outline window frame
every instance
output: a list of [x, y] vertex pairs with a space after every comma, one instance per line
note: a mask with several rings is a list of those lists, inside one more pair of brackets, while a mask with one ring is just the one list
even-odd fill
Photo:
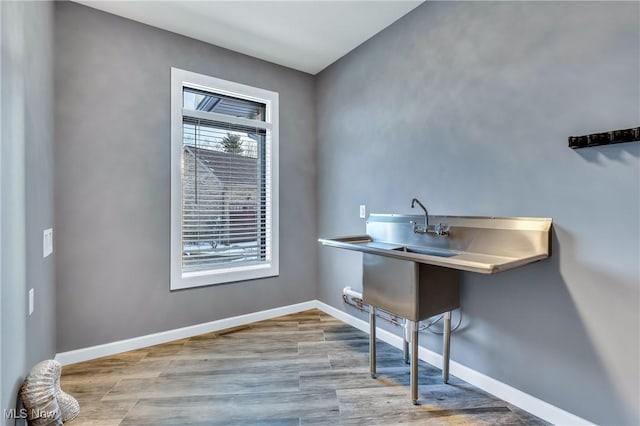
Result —
[[[171, 266], [170, 289], [175, 290], [271, 277], [279, 275], [279, 182], [278, 164], [279, 152], [279, 93], [172, 67], [171, 72], [171, 254]], [[261, 125], [268, 129], [267, 141], [270, 145], [271, 154], [268, 177], [267, 197], [271, 202], [271, 209], [267, 208], [267, 231], [270, 235], [270, 244], [266, 249], [270, 254], [270, 260], [263, 263], [212, 269], [182, 274], [182, 255], [183, 251], [182, 234], [182, 162], [183, 140], [183, 92], [184, 86], [262, 103], [266, 105], [265, 120]], [[236, 124], [254, 124], [254, 120], [217, 113], [189, 110], [189, 116], [196, 116]]]

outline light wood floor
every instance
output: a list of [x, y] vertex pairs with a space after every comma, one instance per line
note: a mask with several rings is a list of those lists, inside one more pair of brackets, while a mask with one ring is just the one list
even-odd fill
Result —
[[443, 384], [439, 369], [420, 363], [420, 406], [412, 406], [409, 397], [409, 367], [402, 362], [402, 352], [378, 340], [378, 379], [370, 379], [368, 369], [368, 335], [317, 310], [311, 310], [221, 332], [212, 333], [64, 367], [61, 381], [62, 389], [76, 397], [81, 405], [81, 416], [66, 425], [364, 425], [542, 425], [546, 423], [454, 377], [448, 385]]

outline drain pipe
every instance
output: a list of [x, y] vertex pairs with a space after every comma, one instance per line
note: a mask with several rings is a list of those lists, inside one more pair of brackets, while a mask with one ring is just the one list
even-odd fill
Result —
[[343, 297], [345, 296], [349, 297], [353, 299], [358, 299], [362, 302], [362, 293], [356, 291], [351, 288], [351, 287], [348, 286], [343, 289]]
[[[394, 325], [403, 327], [404, 347], [405, 360], [408, 364], [408, 345], [411, 339], [410, 321], [376, 307], [376, 316], [389, 322]], [[354, 307], [363, 312], [369, 313], [371, 307], [364, 302], [361, 293], [348, 286], [343, 288], [342, 293], [342, 297], [344, 302]], [[442, 319], [448, 320], [444, 314], [439, 316], [434, 320], [417, 324], [419, 331], [428, 331], [441, 336], [442, 332], [431, 329], [431, 327]], [[462, 312], [459, 310], [459, 318], [456, 326], [451, 329], [451, 333], [455, 331], [460, 327], [462, 320]], [[450, 322], [450, 315], [448, 319]]]
[[[343, 289], [342, 293], [343, 301], [363, 312], [370, 312], [370, 306], [364, 302], [361, 293], [352, 289], [352, 288], [348, 286]], [[376, 307], [376, 316], [387, 321], [396, 326], [401, 326], [407, 321], [403, 318]]]

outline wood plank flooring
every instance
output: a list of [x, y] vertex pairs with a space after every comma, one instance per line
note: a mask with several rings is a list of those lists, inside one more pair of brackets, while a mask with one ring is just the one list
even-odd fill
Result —
[[412, 406], [409, 396], [409, 366], [405, 365], [400, 351], [382, 342], [377, 343], [378, 379], [370, 379], [368, 369], [368, 335], [315, 309], [304, 312], [255, 323], [248, 326], [203, 335], [64, 367], [61, 382], [62, 389], [79, 399], [81, 409], [80, 417], [66, 424], [71, 426], [156, 425], [439, 425], [547, 425], [543, 421], [452, 376], [448, 386], [442, 383], [440, 370], [420, 362], [420, 406]]

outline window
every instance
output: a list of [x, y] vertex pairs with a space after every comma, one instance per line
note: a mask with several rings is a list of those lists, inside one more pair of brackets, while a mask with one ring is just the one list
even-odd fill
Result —
[[274, 276], [278, 274], [278, 94], [273, 92], [178, 69], [172, 67], [171, 121], [171, 290]]

